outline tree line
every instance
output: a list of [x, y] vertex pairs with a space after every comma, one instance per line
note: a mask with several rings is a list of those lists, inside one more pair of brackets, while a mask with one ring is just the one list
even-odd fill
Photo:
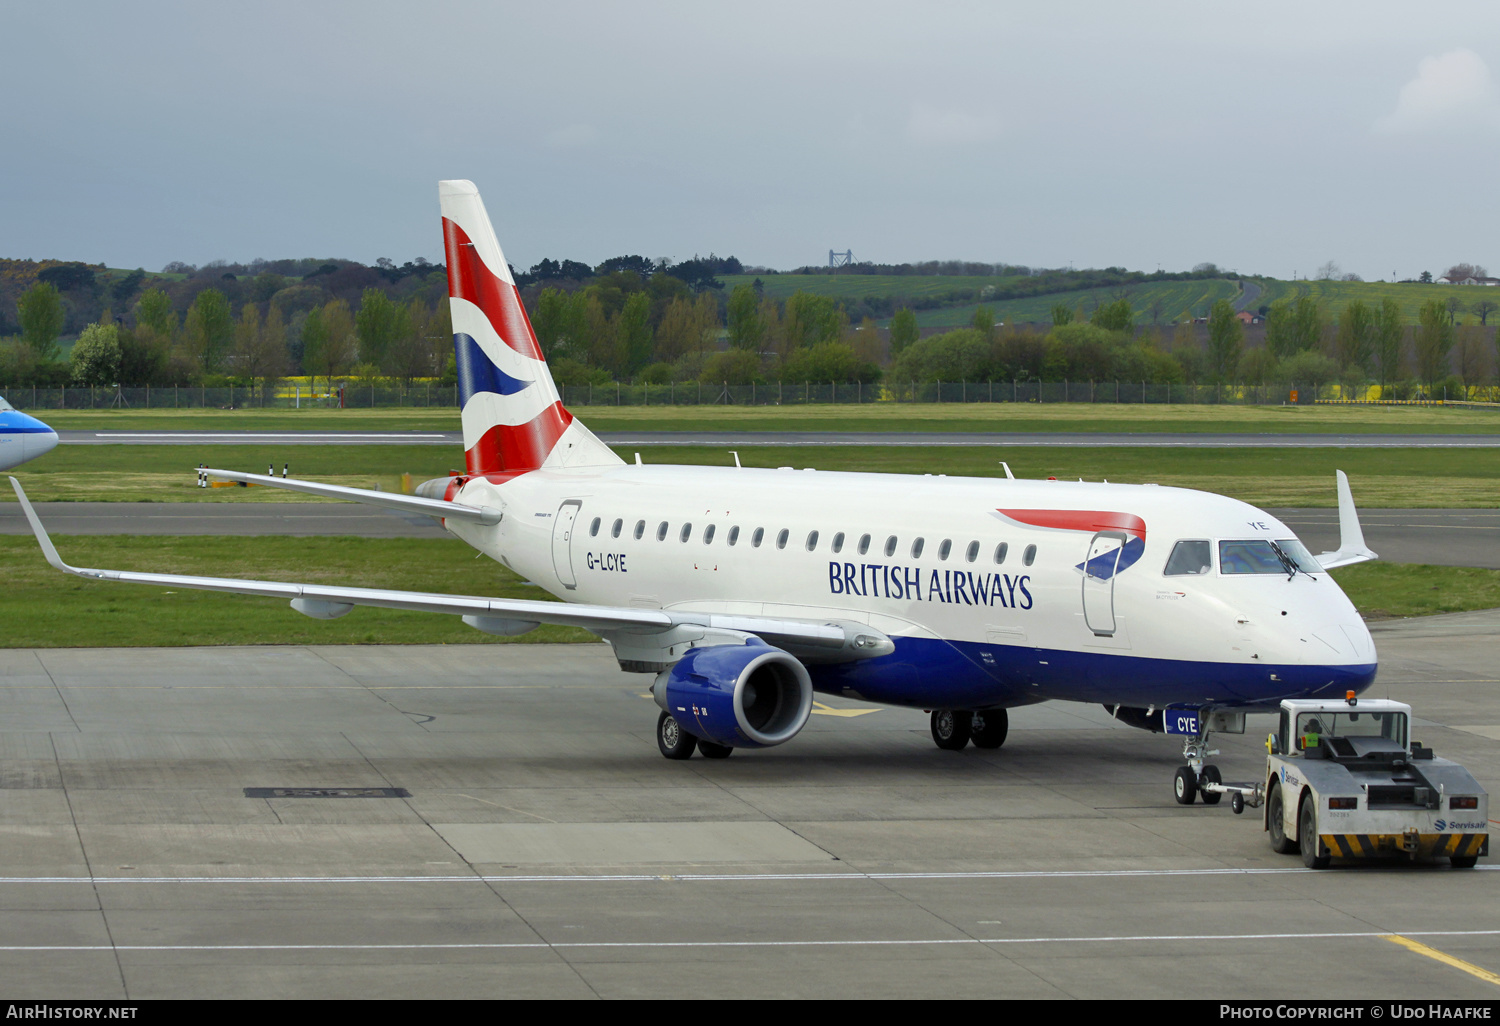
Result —
[[[1123, 290], [1091, 311], [1056, 305], [1049, 324], [999, 325], [989, 306], [979, 306], [969, 327], [922, 338], [914, 303], [898, 307], [886, 328], [857, 305], [800, 291], [782, 301], [767, 297], [761, 279], [726, 290], [717, 277], [744, 269], [737, 259], [712, 256], [675, 263], [620, 256], [591, 268], [577, 261], [546, 259], [515, 275], [543, 351], [559, 384], [690, 381], [739, 384], [761, 381], [813, 382], [1070, 380], [1266, 384], [1278, 383], [1376, 385], [1385, 396], [1451, 386], [1464, 392], [1493, 378], [1494, 336], [1484, 323], [1495, 305], [1482, 297], [1470, 307], [1453, 298], [1425, 303], [1415, 326], [1404, 325], [1398, 303], [1353, 301], [1336, 312], [1305, 296], [1265, 307], [1265, 324], [1248, 330], [1227, 300], [1218, 301], [1204, 320], [1184, 315], [1168, 327], [1136, 324], [1138, 313]], [[19, 336], [0, 341], [0, 384], [243, 384], [264, 389], [285, 375], [310, 375], [331, 387], [344, 377], [454, 380], [445, 270], [420, 259], [403, 264], [312, 260], [171, 266], [162, 274], [103, 272], [87, 265], [52, 262], [32, 268], [32, 283], [14, 302]], [[60, 360], [57, 340], [82, 311], [98, 311], [81, 329], [68, 360]], [[1460, 313], [1475, 312], [1481, 323], [1459, 323]], [[1204, 264], [1191, 273], [1218, 273]]]

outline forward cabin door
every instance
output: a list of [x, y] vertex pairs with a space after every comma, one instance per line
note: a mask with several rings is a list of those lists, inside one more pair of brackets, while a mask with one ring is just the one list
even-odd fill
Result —
[[1119, 559], [1126, 541], [1126, 535], [1119, 531], [1104, 531], [1096, 534], [1091, 541], [1083, 568], [1082, 599], [1085, 620], [1088, 627], [1096, 636], [1112, 637], [1116, 630], [1114, 606], [1114, 582]]
[[571, 554], [571, 543], [582, 500], [571, 500], [562, 504], [554, 520], [554, 528], [552, 538], [552, 552], [555, 571], [561, 583], [568, 589], [576, 589], [576, 580], [573, 570]]

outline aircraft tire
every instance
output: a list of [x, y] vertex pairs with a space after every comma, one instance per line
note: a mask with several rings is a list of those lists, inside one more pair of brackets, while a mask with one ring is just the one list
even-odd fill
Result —
[[1304, 865], [1310, 869], [1326, 869], [1330, 862], [1330, 856], [1318, 854], [1319, 841], [1317, 832], [1316, 815], [1313, 801], [1305, 797], [1299, 811], [1299, 847]]
[[991, 750], [1001, 748], [1008, 736], [1008, 711], [1002, 708], [974, 711], [971, 721], [971, 742], [978, 748]]
[[691, 758], [698, 744], [696, 737], [682, 729], [679, 723], [669, 713], [661, 712], [658, 722], [656, 734], [659, 748], [663, 756], [671, 760], [685, 760]]
[[1220, 792], [1204, 791], [1201, 786], [1204, 783], [1222, 783], [1222, 777], [1218, 768], [1213, 765], [1205, 765], [1199, 783], [1200, 798], [1205, 805], [1218, 805], [1224, 795]]
[[1185, 765], [1178, 768], [1174, 777], [1174, 797], [1178, 804], [1189, 805], [1195, 801], [1198, 791], [1196, 778], [1190, 766]]
[[967, 710], [935, 710], [931, 713], [930, 726], [933, 739], [939, 748], [952, 751], [960, 751], [968, 745], [971, 737], [973, 714]]
[[1298, 845], [1286, 837], [1284, 827], [1284, 801], [1280, 784], [1273, 781], [1267, 799], [1267, 815], [1270, 846], [1275, 853], [1284, 855], [1293, 854], [1298, 851]]
[[735, 749], [731, 746], [725, 746], [699, 739], [697, 743], [698, 750], [703, 757], [713, 759], [727, 759]]

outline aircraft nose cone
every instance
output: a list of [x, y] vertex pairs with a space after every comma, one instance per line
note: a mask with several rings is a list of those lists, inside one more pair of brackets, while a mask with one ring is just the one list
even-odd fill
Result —
[[44, 431], [32, 433], [24, 436], [24, 449], [25, 459], [30, 460], [49, 452], [58, 445], [59, 437], [55, 431], [49, 429]]

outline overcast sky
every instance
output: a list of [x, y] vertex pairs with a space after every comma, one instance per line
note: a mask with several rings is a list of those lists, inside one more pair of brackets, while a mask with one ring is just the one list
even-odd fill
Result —
[[710, 251], [780, 268], [825, 262], [830, 247], [879, 262], [954, 258], [1057, 266], [1185, 269], [1205, 259], [1248, 273], [1307, 274], [1329, 259], [1370, 279], [1440, 271], [1462, 259], [1500, 269], [1496, 177], [1500, 167], [1500, 7], [1371, 3], [817, 3], [399, 3], [0, 3], [0, 256], [74, 259], [158, 270], [165, 262], [305, 256], [441, 258], [435, 182], [466, 177], [479, 185], [508, 258], [523, 269], [544, 256], [594, 261], [625, 253], [681, 259]]

